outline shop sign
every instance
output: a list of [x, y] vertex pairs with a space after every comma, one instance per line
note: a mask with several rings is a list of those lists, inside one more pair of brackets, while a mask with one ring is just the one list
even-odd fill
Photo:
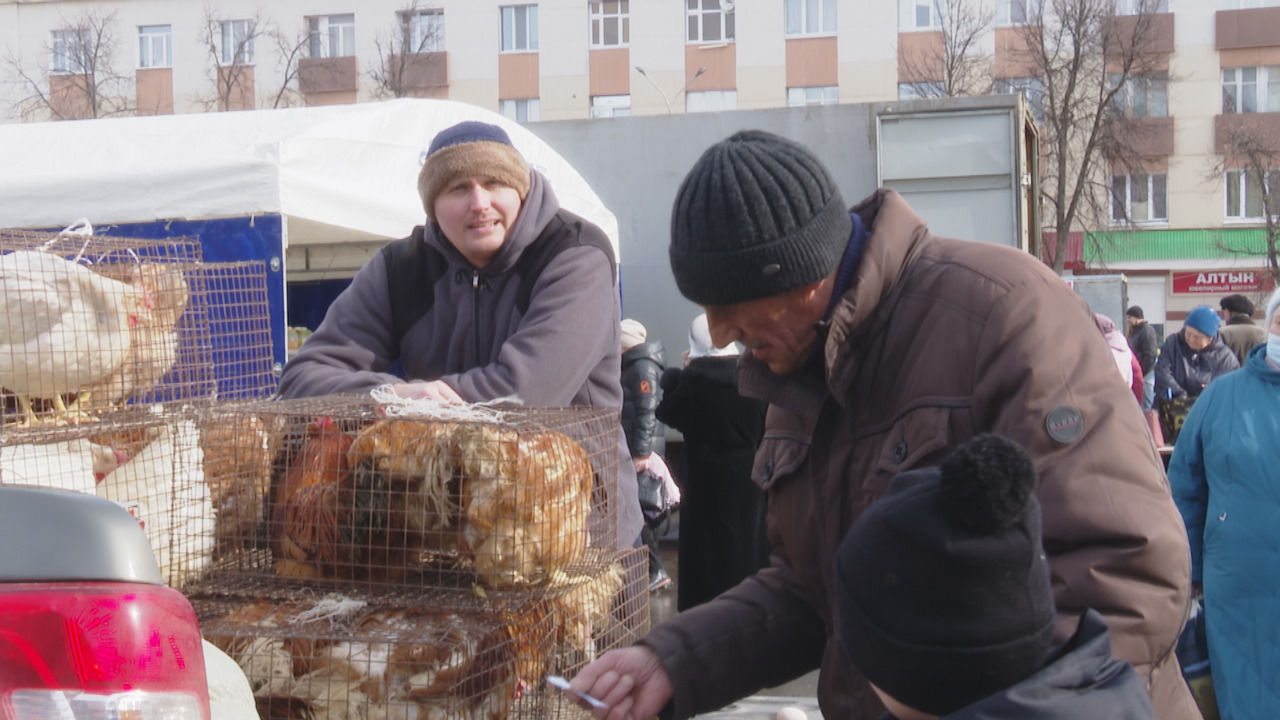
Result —
[[1215, 270], [1210, 271], [1172, 272], [1172, 290], [1174, 294], [1193, 293], [1222, 294], [1270, 291], [1272, 284], [1267, 272], [1259, 270]]

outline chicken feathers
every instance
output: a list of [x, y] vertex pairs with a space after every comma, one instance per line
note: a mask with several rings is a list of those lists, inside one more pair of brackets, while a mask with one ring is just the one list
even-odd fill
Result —
[[107, 278], [79, 264], [50, 253], [38, 251], [17, 251], [0, 256], [0, 384], [17, 394], [29, 421], [34, 419], [29, 398], [51, 398], [61, 404], [60, 396], [100, 381], [120, 368], [130, 350], [130, 327], [149, 316], [144, 293], [128, 284]]

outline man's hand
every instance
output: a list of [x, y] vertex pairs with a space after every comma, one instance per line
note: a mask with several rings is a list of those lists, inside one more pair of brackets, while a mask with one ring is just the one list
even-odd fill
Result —
[[[592, 709], [593, 716], [598, 720], [648, 720], [656, 716], [674, 694], [669, 679], [657, 656], [647, 647], [637, 645], [609, 652], [582, 669], [570, 683], [574, 690], [587, 693], [607, 704], [609, 709]], [[591, 709], [583, 700], [578, 703], [585, 709]]]
[[460, 404], [465, 402], [452, 387], [439, 380], [432, 381], [416, 381], [405, 383], [396, 383], [392, 387], [396, 394], [403, 398], [410, 399], [428, 399], [443, 403]]

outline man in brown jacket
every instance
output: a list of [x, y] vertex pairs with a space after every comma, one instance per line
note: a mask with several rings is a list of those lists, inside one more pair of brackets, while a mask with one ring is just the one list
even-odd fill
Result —
[[1115, 655], [1131, 662], [1146, 682], [1158, 715], [1167, 720], [1198, 717], [1173, 652], [1188, 607], [1189, 555], [1186, 537], [1142, 415], [1122, 383], [1082, 301], [1041, 262], [1011, 247], [935, 237], [897, 193], [883, 189], [848, 211], [829, 174], [813, 153], [783, 137], [745, 130], [709, 148], [686, 176], [674, 202], [670, 259], [680, 292], [705, 308], [715, 343], [742, 342], [749, 350], [740, 370], [740, 390], [771, 404], [753, 475], [768, 492], [771, 565], [712, 601], [660, 625], [633, 647], [608, 653], [579, 672], [571, 685], [609, 703], [596, 718], [649, 718], [665, 706], [680, 720], [821, 667], [818, 695], [826, 718], [875, 718], [884, 710], [834, 638], [832, 559], [851, 522], [904, 470], [936, 464], [957, 446], [982, 431], [1002, 435], [1029, 449], [1041, 478], [1037, 493], [1044, 512], [1044, 540], [1057, 610], [1056, 641], [1068, 639], [1086, 607], [1100, 612], [1111, 629]]

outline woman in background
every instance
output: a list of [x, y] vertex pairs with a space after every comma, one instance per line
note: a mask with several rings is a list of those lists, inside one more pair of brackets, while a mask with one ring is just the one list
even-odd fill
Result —
[[1190, 409], [1167, 471], [1174, 498], [1186, 524], [1192, 556], [1192, 586], [1202, 590], [1213, 683], [1222, 719], [1280, 717], [1280, 687], [1275, 670], [1280, 667], [1280, 525], [1276, 521], [1280, 513], [1280, 292], [1276, 290], [1267, 305], [1267, 342], [1250, 350], [1243, 370], [1215, 379]]
[[689, 330], [689, 348], [684, 357], [684, 368], [669, 368], [662, 379], [664, 394], [656, 412], [658, 419], [683, 433], [685, 465], [676, 471], [681, 487], [678, 563], [677, 608], [682, 611], [715, 597], [768, 564], [769, 551], [765, 528], [766, 495], [751, 479], [752, 460], [763, 432], [766, 403], [741, 397], [737, 389], [738, 349], [734, 344], [718, 350], [711, 342], [705, 315], [696, 316]]

